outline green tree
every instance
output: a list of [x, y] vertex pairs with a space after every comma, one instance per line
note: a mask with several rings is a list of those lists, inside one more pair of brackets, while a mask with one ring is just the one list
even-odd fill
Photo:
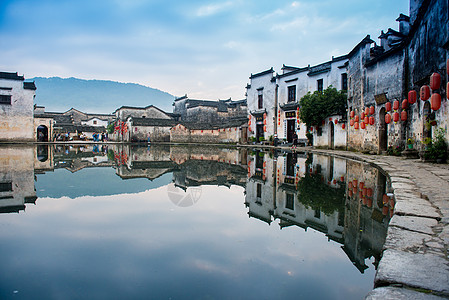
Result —
[[320, 125], [322, 121], [329, 116], [334, 115], [345, 115], [347, 106], [347, 97], [345, 91], [339, 91], [331, 86], [330, 86], [322, 92], [316, 91], [313, 93], [308, 93], [300, 99], [300, 118], [308, 127], [313, 126]]

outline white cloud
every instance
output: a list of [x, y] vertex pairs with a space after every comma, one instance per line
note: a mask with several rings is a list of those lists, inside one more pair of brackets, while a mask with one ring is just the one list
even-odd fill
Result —
[[202, 6], [197, 10], [197, 14], [195, 14], [199, 17], [202, 17], [214, 15], [225, 10], [231, 6], [232, 6], [232, 2], [228, 1], [228, 2], [213, 4]]

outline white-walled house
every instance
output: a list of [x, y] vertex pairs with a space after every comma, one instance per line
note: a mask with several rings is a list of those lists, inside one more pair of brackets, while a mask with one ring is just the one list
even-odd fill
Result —
[[34, 82], [24, 82], [24, 76], [20, 76], [16, 73], [0, 72], [0, 141], [34, 141], [33, 103], [36, 89]]
[[108, 125], [108, 120], [106, 119], [101, 119], [97, 117], [93, 117], [81, 122], [81, 125], [93, 126], [94, 127], [105, 127], [105, 129]]
[[276, 116], [276, 107], [277, 105], [276, 100], [277, 90], [276, 77], [273, 75], [274, 71], [272, 67], [271, 69], [255, 74], [251, 74], [250, 79], [250, 83], [247, 85], [246, 90], [248, 113], [248, 138], [260, 141], [261, 139], [268, 140], [273, 137], [276, 131], [276, 125], [274, 121]]

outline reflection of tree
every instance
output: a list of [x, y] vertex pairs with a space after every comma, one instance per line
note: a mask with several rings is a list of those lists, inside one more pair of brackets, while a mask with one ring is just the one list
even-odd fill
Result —
[[298, 194], [298, 199], [302, 204], [315, 210], [319, 210], [327, 215], [329, 215], [336, 211], [344, 212], [345, 190], [344, 185], [337, 188], [333, 188], [323, 183], [322, 174], [312, 174], [306, 173], [306, 175], [299, 181], [297, 186]]

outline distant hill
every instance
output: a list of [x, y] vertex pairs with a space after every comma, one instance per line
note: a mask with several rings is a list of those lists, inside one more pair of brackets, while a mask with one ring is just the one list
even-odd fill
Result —
[[35, 104], [46, 107], [46, 111], [63, 112], [68, 110], [73, 107], [84, 112], [93, 113], [111, 113], [123, 105], [130, 106], [144, 107], [149, 105], [153, 105], [167, 112], [171, 112], [174, 97], [168, 93], [152, 88], [137, 84], [131, 83], [123, 83], [111, 81], [97, 80], [86, 80], [74, 78], [65, 78], [53, 77], [49, 78], [37, 77], [35, 78], [27, 79], [27, 81], [35, 81], [37, 89], [36, 93]]

